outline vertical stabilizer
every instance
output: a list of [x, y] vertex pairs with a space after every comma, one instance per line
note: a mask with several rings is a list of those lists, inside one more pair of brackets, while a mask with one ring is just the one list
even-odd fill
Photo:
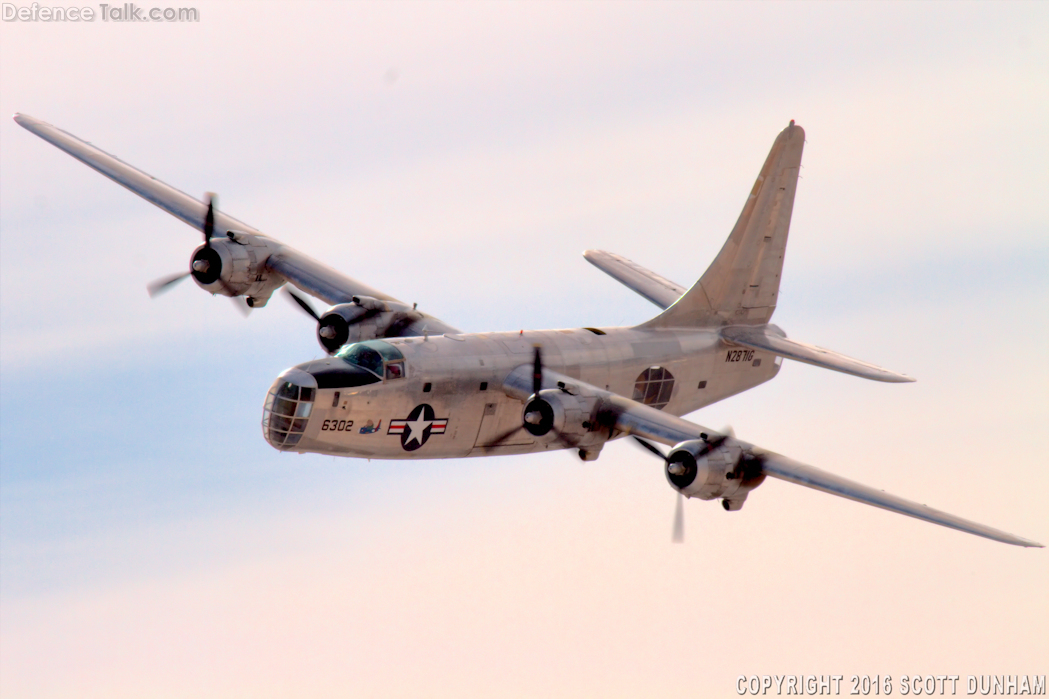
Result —
[[731, 234], [716, 258], [697, 283], [663, 313], [641, 327], [689, 327], [726, 324], [746, 325], [768, 323], [775, 309], [805, 137], [803, 129], [792, 122], [778, 135]]

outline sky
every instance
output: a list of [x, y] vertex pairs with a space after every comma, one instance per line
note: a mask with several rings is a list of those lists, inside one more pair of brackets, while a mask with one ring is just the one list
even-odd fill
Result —
[[763, 483], [739, 513], [697, 500], [686, 503], [686, 543], [671, 544], [674, 497], [656, 461], [628, 442], [611, 443], [592, 464], [565, 453], [469, 460], [386, 462], [276, 453], [259, 434], [263, 396], [283, 368], [320, 356], [312, 322], [279, 296], [247, 318], [188, 282], [151, 301], [145, 284], [184, 267], [200, 235], [17, 126], [8, 116], [20, 111], [57, 125], [190, 194], [217, 191], [222, 210], [465, 331], [636, 325], [658, 310], [584, 261], [586, 248], [613, 250], [685, 286], [695, 282], [726, 239], [775, 135], [795, 118], [808, 137], [775, 322], [793, 336], [917, 377], [917, 384], [885, 385], [789, 362], [772, 382], [697, 412], [691, 418], [806, 463], [1037, 541], [1049, 542], [1046, 424], [1049, 420], [1049, 130], [1049, 9], [1042, 3], [197, 3], [198, 23], [0, 23], [0, 385], [0, 692], [6, 697], [532, 697], [717, 697], [734, 695], [739, 675], [824, 674], [888, 676], [923, 675], [1048, 674], [1049, 558], [1044, 550], [1009, 547], [780, 482]]

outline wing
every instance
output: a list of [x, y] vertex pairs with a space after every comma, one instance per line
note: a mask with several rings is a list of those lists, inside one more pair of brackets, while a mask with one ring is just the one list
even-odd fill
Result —
[[588, 250], [583, 253], [586, 260], [618, 281], [661, 308], [666, 309], [677, 301], [688, 289], [663, 277], [622, 256], [599, 250]]
[[[729, 436], [718, 444], [728, 446], [749, 457], [760, 470], [756, 475], [771, 477], [996, 541], [1024, 547], [1044, 547], [1039, 543], [943, 512], [832, 474]], [[543, 387], [552, 389], [566, 386], [597, 398], [599, 421], [621, 433], [641, 437], [671, 446], [687, 441], [704, 439], [713, 442], [723, 437], [713, 430], [560, 374], [543, 370]], [[532, 394], [532, 365], [525, 365], [514, 370], [503, 385], [509, 395], [524, 401]]]
[[[398, 301], [394, 297], [340, 273], [300, 252], [266, 235], [249, 225], [222, 212], [215, 212], [215, 233], [221, 237], [235, 231], [237, 241], [250, 240], [253, 250], [264, 256], [257, 263], [308, 293], [331, 304], [349, 303], [354, 297], [370, 297], [386, 301]], [[16, 114], [13, 119], [21, 126], [161, 209], [197, 229], [202, 227], [207, 209], [204, 203], [57, 127], [27, 115]], [[421, 313], [430, 334], [455, 333], [460, 331], [432, 317]]]

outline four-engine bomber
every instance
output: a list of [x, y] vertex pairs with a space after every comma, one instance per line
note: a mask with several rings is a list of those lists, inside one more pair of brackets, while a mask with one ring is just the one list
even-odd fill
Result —
[[[207, 292], [243, 300], [248, 307], [264, 307], [277, 289], [289, 284], [330, 306], [319, 314], [305, 297], [288, 289], [291, 298], [316, 321], [317, 338], [328, 357], [289, 368], [276, 379], [265, 399], [262, 426], [265, 439], [278, 450], [386, 459], [467, 457], [571, 449], [586, 461], [596, 459], [607, 441], [629, 435], [663, 461], [667, 482], [679, 493], [679, 511], [684, 497], [721, 501], [726, 511], [740, 510], [752, 490], [771, 477], [1016, 546], [1042, 545], [842, 478], [679, 417], [772, 379], [785, 358], [873, 380], [908, 383], [912, 378], [790, 338], [770, 321], [776, 307], [805, 134], [793, 121], [776, 138], [724, 247], [696, 283], [686, 288], [615, 254], [594, 250], [584, 253], [587, 260], [658, 306], [660, 314], [632, 328], [581, 328], [511, 333], [464, 333], [413, 306], [338, 272], [218, 210], [212, 194], [199, 201], [54, 126], [25, 115], [15, 115], [15, 122], [203, 233], [203, 243], [192, 254], [188, 270], [151, 284], [149, 293], [156, 294], [189, 276]], [[666, 454], [655, 443], [673, 447]]]

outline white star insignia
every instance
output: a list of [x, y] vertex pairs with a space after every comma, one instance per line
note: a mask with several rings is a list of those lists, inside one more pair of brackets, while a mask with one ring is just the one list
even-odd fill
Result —
[[421, 414], [420, 417], [414, 421], [408, 421], [404, 424], [409, 430], [409, 436], [405, 441], [405, 445], [410, 444], [413, 440], [422, 444], [423, 434], [426, 428], [430, 426], [433, 422], [432, 420], [424, 420]]

